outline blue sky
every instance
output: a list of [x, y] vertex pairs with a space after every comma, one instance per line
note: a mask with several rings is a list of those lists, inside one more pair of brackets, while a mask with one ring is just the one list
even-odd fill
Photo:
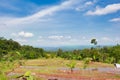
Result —
[[36, 46], [57, 46], [78, 45], [90, 45], [90, 41], [92, 38], [96, 38], [98, 42], [99, 45], [115, 45], [120, 43], [120, 0], [69, 0], [0, 0], [0, 36], [8, 39], [12, 38], [13, 40], [17, 41], [22, 44]]

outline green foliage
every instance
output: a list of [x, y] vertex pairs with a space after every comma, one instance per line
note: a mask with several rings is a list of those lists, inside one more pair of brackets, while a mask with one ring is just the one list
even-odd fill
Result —
[[29, 59], [34, 59], [42, 57], [44, 57], [44, 50], [41, 48], [34, 48], [31, 46], [26, 45], [22, 46], [21, 52], [24, 58]]
[[2, 37], [0, 39], [0, 60], [8, 60], [9, 59], [11, 61], [18, 59], [35, 59], [40, 57], [44, 57], [44, 50], [41, 48], [35, 48], [31, 46], [25, 45], [21, 46], [18, 42], [14, 41], [11, 39], [8, 40]]
[[96, 39], [92, 39], [91, 42], [91, 44], [97, 45], [97, 43]]
[[46, 59], [51, 58], [51, 54], [45, 54], [45, 57]]
[[92, 59], [90, 58], [86, 58], [82, 61], [84, 61], [84, 64], [89, 64], [90, 63]]
[[92, 59], [92, 61], [99, 61], [100, 59], [100, 54], [98, 50], [99, 49], [91, 49], [90, 52], [91, 56], [90, 56]]
[[94, 54], [93, 56], [93, 60], [96, 60], [96, 56]]
[[93, 59], [89, 58], [84, 58], [83, 63], [83, 67], [84, 69], [88, 67], [88, 65], [91, 61]]
[[0, 80], [8, 80], [5, 74], [4, 73], [0, 73]]
[[30, 73], [32, 72], [28, 71], [23, 75], [26, 76], [30, 76], [32, 74]]
[[16, 51], [16, 53], [20, 56], [21, 56], [20, 52]]
[[70, 69], [72, 73], [74, 68], [75, 68], [76, 64], [77, 63], [73, 61], [67, 64], [66, 64]]
[[12, 51], [10, 50], [14, 51], [12, 50], [17, 50], [21, 48], [21, 46], [18, 42], [11, 40], [13, 39], [6, 40], [8, 39], [1, 38], [0, 41], [0, 48], [3, 50]]
[[27, 71], [24, 75], [17, 77], [21, 79], [19, 80], [35, 80], [33, 76], [32, 76], [30, 71]]
[[58, 49], [57, 54], [57, 56], [61, 56], [63, 52], [62, 49]]
[[8, 71], [14, 70], [15, 66], [14, 67], [15, 62], [13, 61], [14, 62], [6, 61], [0, 61], [0, 80], [10, 80], [7, 78], [8, 76], [7, 77], [5, 73]]
[[26, 65], [25, 64], [25, 60], [18, 60], [19, 67], [20, 66]]
[[[41, 48], [35, 48], [31, 46], [27, 45], [25, 45], [21, 46], [18, 42], [14, 41], [11, 39], [8, 40], [2, 37], [0, 37], [0, 61], [8, 61], [13, 62], [15, 60], [32, 59], [43, 58], [43, 57], [48, 58], [60, 57], [65, 59], [72, 60], [83, 60], [83, 59], [88, 57], [92, 58], [92, 61], [103, 62], [111, 63], [115, 62], [116, 63], [120, 62], [120, 45], [113, 46], [109, 47], [107, 46], [99, 48], [95, 47], [97, 48], [85, 49], [81, 50], [65, 51], [61, 50], [63, 49], [59, 49], [56, 51], [45, 51]], [[92, 39], [91, 42], [91, 44], [97, 45], [97, 43], [96, 39]], [[113, 59], [114, 57], [114, 61]]]
[[110, 64], [114, 63], [115, 59], [114, 57], [107, 57], [105, 60], [105, 62]]

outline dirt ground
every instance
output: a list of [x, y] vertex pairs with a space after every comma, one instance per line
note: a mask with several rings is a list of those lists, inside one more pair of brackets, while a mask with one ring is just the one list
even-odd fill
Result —
[[[39, 79], [38, 80], [40, 79], [41, 80], [40, 78], [42, 78], [42, 80], [120, 80], [120, 74], [115, 74], [117, 73], [113, 71], [107, 72], [100, 72], [97, 70], [90, 71], [88, 70], [80, 70], [76, 71], [78, 70], [72, 72], [69, 70], [59, 70], [51, 74], [45, 73], [34, 72], [31, 74], [35, 76]], [[11, 72], [6, 75], [10, 75], [8, 76], [12, 75], [15, 75], [16, 74], [20, 75], [25, 74], [23, 72], [19, 71], [16, 70], [16, 71]]]
[[[82, 65], [82, 61], [76, 61], [77, 63], [76, 67], [72, 70], [74, 71], [72, 73], [69, 68], [65, 65], [70, 62], [69, 61], [69, 60], [58, 59], [58, 58], [56, 59], [45, 59], [29, 60], [25, 62], [25, 65], [21, 66], [18, 67], [11, 71], [6, 73], [6, 74], [10, 79], [11, 80], [18, 80], [20, 79], [16, 79], [16, 76], [22, 75], [27, 71], [31, 71], [32, 75], [36, 77], [37, 79], [35, 80], [120, 80], [120, 70], [113, 68], [115, 67], [111, 64], [107, 64], [103, 63], [95, 62], [90, 63], [89, 67], [88, 67], [85, 69], [82, 68], [83, 64]], [[80, 66], [82, 67], [79, 67]]]

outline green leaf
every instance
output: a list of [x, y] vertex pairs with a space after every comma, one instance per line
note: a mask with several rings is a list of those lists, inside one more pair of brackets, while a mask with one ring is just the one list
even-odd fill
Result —
[[32, 72], [28, 71], [23, 75], [26, 76], [30, 76], [32, 74], [30, 73]]

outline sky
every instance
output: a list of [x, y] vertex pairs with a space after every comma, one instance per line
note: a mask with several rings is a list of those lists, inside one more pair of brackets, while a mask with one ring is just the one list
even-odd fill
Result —
[[37, 47], [43, 46], [47, 46], [51, 47], [58, 46], [62, 46], [83, 45], [91, 45], [90, 41], [94, 38], [98, 41], [98, 45], [113, 45], [120, 44], [120, 0], [0, 0], [0, 37], [4, 37], [8, 39], [12, 39], [19, 42], [22, 45], [26, 45], [39, 46]]

